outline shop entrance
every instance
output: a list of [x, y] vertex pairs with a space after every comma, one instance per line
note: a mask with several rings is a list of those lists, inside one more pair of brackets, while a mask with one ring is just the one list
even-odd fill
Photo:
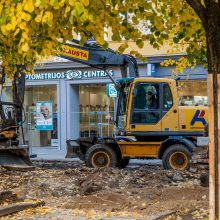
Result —
[[112, 122], [111, 123], [108, 117], [109, 115], [113, 117], [114, 113], [114, 99], [106, 96], [106, 85], [98, 84], [100, 85], [80, 85], [79, 88], [79, 92], [80, 114], [80, 136], [83, 137], [100, 136], [98, 137], [107, 136], [113, 136], [114, 126]]
[[[25, 144], [27, 144], [31, 147], [45, 147], [54, 148], [58, 149], [59, 144], [58, 137], [58, 130], [57, 107], [57, 85], [51, 85], [43, 86], [39, 85], [37, 86], [26, 86], [25, 89], [24, 105], [25, 115], [24, 119], [23, 128], [24, 138]], [[12, 95], [11, 86], [7, 86], [3, 88], [2, 101], [12, 101], [11, 99]], [[45, 123], [48, 126], [44, 127], [36, 127], [36, 123], [38, 119]], [[39, 105], [38, 109], [41, 116], [37, 115], [37, 104]], [[21, 134], [20, 139], [21, 143], [23, 143], [22, 136]]]
[[26, 86], [25, 93], [24, 106], [26, 114], [26, 123], [24, 123], [24, 128], [25, 140], [27, 144], [32, 147], [43, 147], [58, 148], [59, 144], [58, 138], [58, 134], [57, 107], [57, 85], [48, 85], [46, 86]]

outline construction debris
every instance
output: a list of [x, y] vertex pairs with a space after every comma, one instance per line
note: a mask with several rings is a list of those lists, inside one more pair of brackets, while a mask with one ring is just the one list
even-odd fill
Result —
[[[114, 216], [114, 213], [125, 212], [127, 216], [134, 216], [134, 213], [144, 216], [156, 216], [169, 210], [176, 213], [175, 215], [185, 215], [189, 216], [197, 210], [208, 210], [208, 188], [200, 187], [200, 180], [201, 170], [194, 168], [189, 171], [175, 171], [165, 170], [159, 165], [149, 166], [151, 165], [130, 165], [124, 169], [111, 168], [93, 169], [85, 167], [83, 163], [78, 161], [35, 161], [36, 170], [26, 172], [7, 170], [0, 167], [0, 191], [12, 191], [18, 198], [27, 199], [44, 199], [47, 208], [51, 211], [45, 214], [50, 220], [55, 215], [61, 216], [66, 212], [70, 214], [69, 210], [80, 210], [86, 212], [91, 212], [100, 213], [110, 213], [109, 216]], [[30, 212], [21, 211], [11, 217], [17, 217], [22, 216], [23, 219], [30, 217]], [[31, 214], [36, 220], [41, 213], [35, 212]], [[202, 215], [206, 217], [204, 211]], [[54, 214], [59, 212], [61, 214]]]

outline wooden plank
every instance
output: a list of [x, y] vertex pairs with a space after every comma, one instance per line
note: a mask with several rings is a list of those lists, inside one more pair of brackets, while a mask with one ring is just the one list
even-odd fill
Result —
[[14, 204], [9, 205], [0, 207], [0, 217], [4, 216], [17, 212], [24, 210], [28, 208], [34, 208], [40, 206], [44, 206], [45, 204], [45, 202], [44, 201], [40, 201], [38, 202], [26, 202], [22, 203]]
[[36, 167], [34, 166], [21, 165], [11, 164], [6, 164], [8, 165], [3, 165], [1, 166], [8, 170], [15, 171], [21, 171], [25, 172], [27, 171], [31, 171], [35, 170]]

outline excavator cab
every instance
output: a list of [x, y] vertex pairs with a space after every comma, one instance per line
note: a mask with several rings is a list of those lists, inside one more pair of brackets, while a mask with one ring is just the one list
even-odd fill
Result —
[[24, 122], [24, 117], [23, 104], [25, 85], [25, 74], [21, 70], [21, 68], [18, 68], [18, 72], [16, 73], [12, 82], [12, 102], [8, 102], [3, 100], [3, 90], [5, 82], [5, 75], [3, 71], [0, 75], [0, 166], [10, 167], [14, 169], [18, 168], [22, 169], [33, 167], [33, 165], [29, 158], [28, 146], [24, 144], [24, 137], [23, 140], [23, 144], [20, 144], [19, 137], [23, 137], [23, 130], [22, 126]]

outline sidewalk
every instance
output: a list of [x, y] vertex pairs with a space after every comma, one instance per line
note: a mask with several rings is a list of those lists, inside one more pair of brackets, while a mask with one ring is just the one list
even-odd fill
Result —
[[[32, 158], [30, 159], [33, 161], [40, 161], [38, 160], [47, 161], [58, 161], [63, 162], [80, 161], [79, 158], [65, 158], [62, 156], [58, 157], [54, 157], [54, 155], [50, 156], [51, 155], [39, 155], [38, 157]], [[134, 168], [137, 166], [144, 165], [156, 165], [154, 166], [162, 165], [162, 161], [158, 159], [131, 159], [129, 165], [127, 166]]]

